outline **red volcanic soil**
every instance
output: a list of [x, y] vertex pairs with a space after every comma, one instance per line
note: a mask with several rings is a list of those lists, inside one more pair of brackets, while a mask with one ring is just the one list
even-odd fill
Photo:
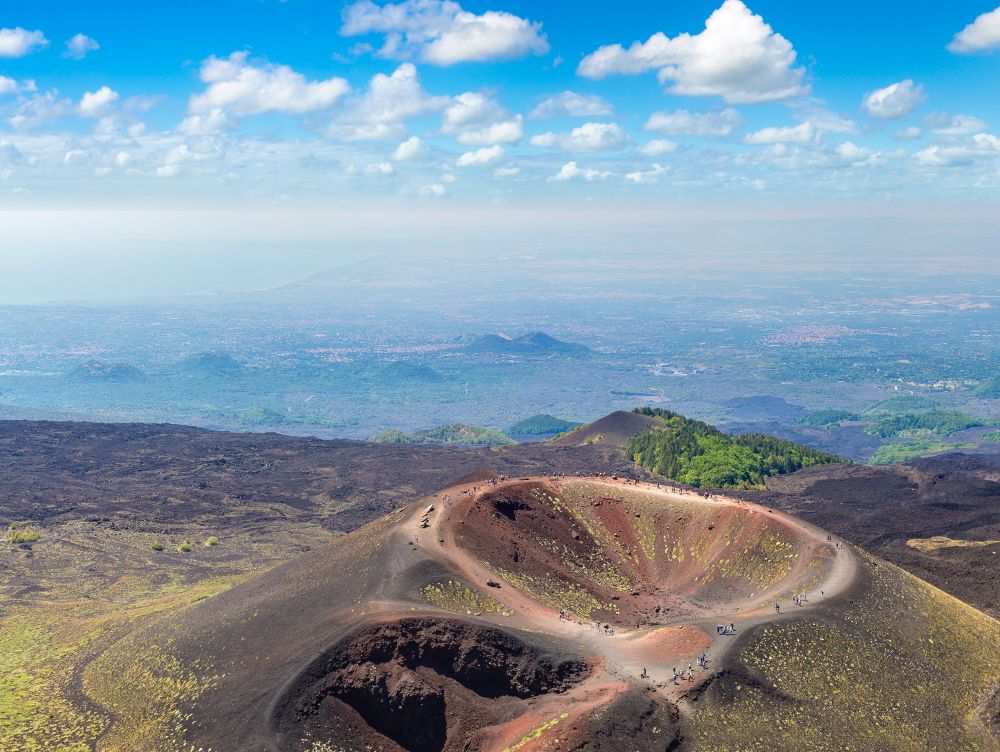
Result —
[[[455, 544], [496, 571], [516, 573], [517, 581], [537, 598], [577, 615], [632, 628], [658, 625], [712, 611], [720, 605], [762, 603], [768, 595], [792, 590], [810, 566], [816, 575], [826, 572], [834, 555], [832, 547], [802, 528], [776, 521], [773, 513], [730, 501], [708, 501], [691, 493], [685, 497], [604, 482], [515, 482], [481, 494], [463, 508], [465, 521], [455, 527]], [[584, 614], [571, 604], [583, 603]], [[590, 611], [587, 600], [600, 605]]]
[[496, 628], [456, 620], [424, 617], [375, 624], [359, 630], [314, 661], [287, 695], [293, 703], [277, 712], [277, 730], [292, 743], [298, 737], [351, 740], [356, 744], [388, 751], [432, 752], [455, 747], [454, 739], [465, 739], [465, 748], [480, 748], [489, 735], [488, 728], [509, 722], [531, 712], [530, 700], [564, 693], [590, 675], [590, 666], [579, 657], [551, 652]]
[[699, 667], [689, 680], [673, 682], [673, 667], [685, 668], [706, 653], [711, 666], [723, 663], [736, 640], [715, 630], [715, 624], [732, 622], [738, 630], [776, 618], [769, 601], [823, 586], [830, 602], [853, 581], [854, 559], [848, 549], [834, 549], [821, 531], [753, 504], [601, 479], [534, 478], [507, 482], [473, 480], [444, 490], [221, 595], [150, 631], [148, 638], [212, 672], [213, 681], [193, 707], [186, 741], [196, 748], [320, 752], [369, 749], [396, 752], [486, 752], [556, 750], [666, 750], [682, 742], [683, 717], [677, 704], [712, 673]]

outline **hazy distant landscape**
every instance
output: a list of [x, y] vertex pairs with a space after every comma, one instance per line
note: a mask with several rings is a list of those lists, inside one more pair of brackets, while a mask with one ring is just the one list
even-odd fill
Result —
[[[180, 300], [0, 307], [0, 416], [14, 418], [173, 422], [215, 428], [365, 439], [390, 429], [410, 433], [458, 423], [505, 433], [516, 422], [542, 413], [575, 423], [641, 405], [663, 407], [737, 431], [765, 430], [862, 462], [890, 443], [880, 456], [899, 459], [958, 447], [979, 448], [1000, 415], [1000, 287], [994, 274], [928, 280], [911, 274], [869, 279], [810, 270], [703, 274], [678, 278], [672, 269], [641, 269], [625, 260], [600, 270], [555, 273], [532, 260], [498, 259], [492, 268], [448, 275], [433, 265], [396, 266], [386, 279], [372, 277], [382, 262], [366, 258], [265, 291], [223, 293]], [[875, 417], [928, 413], [961, 413], [939, 423], [872, 427]], [[444, 293], [421, 281], [440, 272]]]

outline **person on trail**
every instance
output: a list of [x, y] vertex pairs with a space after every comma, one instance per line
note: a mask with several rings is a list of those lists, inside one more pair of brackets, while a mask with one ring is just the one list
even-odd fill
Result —
[[780, 613], [780, 604], [777, 602], [775, 602], [774, 605], [774, 609], [776, 613]]
[[717, 624], [716, 628], [717, 634], [722, 634], [724, 628], [722, 624]]
[[823, 590], [821, 588], [820, 593], [821, 599], [825, 599], [825, 594]]
[[673, 666], [672, 671], [672, 681], [674, 685], [677, 685], [678, 681], [678, 675], [677, 668]]
[[734, 623], [731, 622], [729, 625], [729, 633], [731, 634], [735, 634], [735, 627]]

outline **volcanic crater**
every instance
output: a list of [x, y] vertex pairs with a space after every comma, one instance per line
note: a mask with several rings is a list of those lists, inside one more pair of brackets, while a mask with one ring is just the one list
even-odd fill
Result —
[[[169, 644], [177, 660], [210, 676], [197, 696], [187, 697], [183, 744], [212, 749], [426, 752], [537, 752], [541, 750], [670, 750], [697, 746], [704, 728], [725, 728], [727, 708], [742, 708], [747, 697], [762, 702], [733, 733], [771, 734], [768, 712], [786, 713], [808, 700], [766, 670], [747, 663], [755, 645], [806, 628], [804, 635], [862, 633], [849, 623], [864, 602], [883, 610], [885, 601], [872, 583], [883, 581], [896, 588], [902, 577], [816, 527], [753, 502], [609, 477], [503, 479], [484, 473], [473, 480], [453, 485], [189, 610], [183, 618], [154, 628], [148, 638]], [[994, 639], [991, 622], [966, 626], [977, 641]], [[952, 634], [957, 655], [975, 643]], [[819, 642], [809, 665], [827, 665]], [[929, 587], [913, 578], [912, 593]], [[910, 639], [910, 628], [890, 639]], [[763, 731], [749, 731], [759, 717]], [[900, 629], [895, 616], [885, 629]]]

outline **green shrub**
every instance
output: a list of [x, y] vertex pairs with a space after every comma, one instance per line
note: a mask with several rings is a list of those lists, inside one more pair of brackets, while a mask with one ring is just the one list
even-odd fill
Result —
[[10, 544], [31, 543], [40, 539], [41, 535], [38, 531], [28, 527], [22, 528], [18, 528], [16, 523], [11, 523], [2, 541]]
[[151, 547], [154, 552], [155, 551], [160, 552], [164, 550], [164, 545], [159, 542], [155, 542], [151, 544]]
[[219, 543], [219, 539], [213, 536], [209, 536], [204, 542], [204, 546], [208, 547], [215, 546]]
[[192, 549], [192, 545], [189, 541], [185, 541], [177, 547], [177, 552], [182, 553], [190, 552]]

